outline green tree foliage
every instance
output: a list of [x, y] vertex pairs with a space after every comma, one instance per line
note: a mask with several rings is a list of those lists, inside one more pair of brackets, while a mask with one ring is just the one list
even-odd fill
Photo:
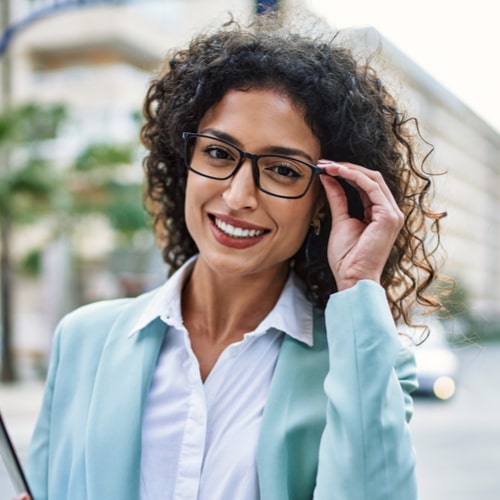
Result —
[[70, 183], [73, 187], [73, 207], [76, 214], [98, 213], [105, 216], [112, 227], [125, 241], [129, 241], [138, 231], [147, 227], [147, 221], [142, 202], [142, 184], [138, 179], [130, 180], [126, 176], [127, 167], [133, 162], [135, 149], [133, 145], [115, 145], [101, 143], [103, 144], [91, 144], [79, 155], [74, 164], [74, 168], [69, 173], [71, 179]]
[[3, 153], [3, 162], [0, 173], [0, 217], [9, 219], [12, 223], [29, 221], [43, 209], [50, 209], [50, 201], [53, 194], [60, 189], [59, 180], [50, 163], [45, 159], [41, 149], [42, 141], [54, 138], [66, 116], [64, 108], [58, 105], [41, 106], [30, 103], [10, 110], [0, 116], [0, 147]]
[[[136, 174], [130, 173], [137, 144], [88, 144], [75, 159], [68, 159], [67, 165], [53, 165], [45, 151], [51, 140], [56, 139], [61, 127], [68, 118], [65, 108], [58, 105], [42, 105], [30, 103], [10, 110], [0, 115], [0, 150], [3, 154], [3, 161], [0, 167], [0, 203], [1, 255], [0, 272], [1, 286], [2, 342], [1, 346], [2, 360], [0, 378], [6, 382], [16, 378], [11, 346], [12, 332], [12, 312], [13, 266], [9, 248], [12, 230], [17, 225], [35, 223], [45, 214], [60, 219], [59, 230], [70, 232], [87, 215], [98, 214], [105, 217], [111, 226], [123, 240], [130, 241], [138, 231], [148, 226], [142, 203], [142, 185]], [[40, 253], [35, 250], [36, 259], [28, 259], [31, 273], [35, 272]]]
[[12, 352], [13, 323], [12, 318], [13, 274], [10, 250], [10, 241], [13, 226], [19, 223], [35, 220], [38, 215], [49, 208], [53, 193], [59, 189], [58, 183], [49, 163], [45, 160], [41, 150], [41, 142], [55, 137], [66, 115], [64, 108], [56, 105], [42, 106], [34, 104], [26, 104], [16, 108], [10, 108], [0, 116], [0, 149], [2, 163], [0, 167], [0, 300], [1, 314], [1, 352], [2, 360], [0, 378], [4, 381], [13, 381], [17, 377]]

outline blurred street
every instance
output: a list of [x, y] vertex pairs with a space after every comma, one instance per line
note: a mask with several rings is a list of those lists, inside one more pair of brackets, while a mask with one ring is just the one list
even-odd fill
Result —
[[[41, 402], [43, 390], [43, 383], [33, 381], [20, 384], [4, 385], [0, 385], [0, 410], [14, 445], [22, 462], [25, 458], [30, 439], [36, 418]], [[3, 462], [0, 458], [0, 500], [12, 500], [14, 493]]]
[[500, 344], [482, 346], [465, 344], [454, 348], [460, 360], [459, 378], [456, 396], [452, 400], [445, 402], [418, 398], [415, 402], [415, 417], [411, 424], [417, 456], [420, 500], [500, 500]]
[[[446, 403], [430, 399], [416, 399], [415, 404], [415, 415], [412, 426], [418, 462], [418, 475], [420, 491], [420, 500], [476, 500], [500, 500], [500, 379], [499, 375], [500, 357], [500, 345], [489, 345], [483, 346], [465, 345], [456, 349], [461, 363], [460, 379], [456, 396]], [[0, 408], [20, 455], [24, 459], [42, 395], [42, 383], [30, 382], [11, 386], [0, 386]], [[0, 500], [11, 500], [13, 492], [2, 463], [0, 474]]]

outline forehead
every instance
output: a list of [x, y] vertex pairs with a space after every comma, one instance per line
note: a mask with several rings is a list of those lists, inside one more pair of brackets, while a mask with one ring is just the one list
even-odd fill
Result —
[[257, 88], [244, 89], [232, 89], [227, 92], [220, 101], [210, 108], [201, 119], [198, 129], [199, 133], [215, 130], [235, 138], [240, 146], [254, 150], [269, 146], [299, 147], [304, 149], [313, 157], [319, 157], [319, 141], [306, 122], [303, 108], [295, 102], [285, 93], [273, 89]]

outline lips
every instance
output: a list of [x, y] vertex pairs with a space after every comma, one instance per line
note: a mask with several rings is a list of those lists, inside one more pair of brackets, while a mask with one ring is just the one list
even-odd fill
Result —
[[244, 249], [257, 244], [270, 232], [270, 230], [230, 217], [223, 215], [216, 215], [210, 214], [209, 217], [211, 224], [212, 232], [216, 240], [222, 245], [236, 249]]
[[252, 229], [235, 226], [219, 219], [214, 217], [213, 221], [216, 226], [226, 235], [234, 238], [252, 238], [257, 237], [262, 235], [267, 231], [259, 229]]

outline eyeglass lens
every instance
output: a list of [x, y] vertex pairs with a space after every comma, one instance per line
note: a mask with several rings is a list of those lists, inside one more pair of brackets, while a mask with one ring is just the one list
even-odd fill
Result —
[[[300, 197], [308, 190], [314, 170], [306, 163], [292, 157], [276, 155], [259, 155], [257, 159], [258, 175], [258, 188], [270, 194], [285, 197]], [[186, 139], [186, 149], [189, 153], [189, 168], [199, 174], [210, 178], [222, 180], [227, 179], [233, 175], [240, 165], [242, 160], [242, 154], [239, 149], [224, 141], [207, 136], [192, 135]]]

